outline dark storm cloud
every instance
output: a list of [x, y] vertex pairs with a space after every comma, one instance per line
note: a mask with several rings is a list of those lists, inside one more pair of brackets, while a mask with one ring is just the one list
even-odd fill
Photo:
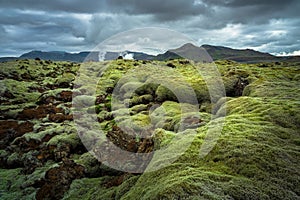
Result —
[[16, 8], [28, 10], [39, 10], [56, 11], [54, 12], [60, 11], [72, 13], [93, 13], [102, 12], [121, 13], [125, 13], [130, 15], [141, 14], [152, 14], [160, 19], [173, 19], [187, 16], [192, 15], [198, 15], [204, 13], [208, 10], [205, 5], [195, 5], [193, 0], [151, 0], [147, 1], [143, 0], [102, 0], [98, 1], [92, 0], [53, 0], [51, 1], [33, 0], [22, 1], [18, 0], [1, 0], [0, 3], [3, 8]]
[[241, 48], [248, 47], [270, 52], [295, 51], [300, 49], [299, 33], [300, 21], [300, 1], [296, 0], [196, 0], [81, 0], [54, 0], [50, 1], [34, 0], [21, 1], [17, 0], [0, 0], [0, 56], [18, 54], [34, 49], [47, 50], [58, 50], [79, 51], [91, 49], [100, 42], [117, 33], [131, 29], [146, 27], [165, 27], [183, 33], [202, 44], [207, 43], [215, 45], [225, 45], [235, 48]]
[[[14, 55], [8, 52], [19, 52], [13, 54], [18, 55], [27, 51], [35, 49], [48, 50], [62, 50], [67, 49], [72, 50], [72, 47], [78, 45], [78, 42], [84, 40], [86, 27], [85, 23], [78, 19], [74, 16], [70, 15], [54, 14], [43, 11], [24, 11], [17, 9], [9, 9], [5, 10], [1, 9], [2, 13], [0, 20], [0, 32], [1, 50], [0, 54], [5, 55]], [[74, 50], [80, 50], [79, 48]]]
[[161, 21], [168, 20], [174, 20], [188, 17], [190, 16], [203, 15], [209, 12], [210, 9], [204, 4], [195, 4], [194, 0], [155, 0], [148, 1], [134, 0], [125, 0], [121, 1], [117, 0], [110, 0], [108, 4], [110, 7], [121, 10], [121, 12], [133, 15], [138, 14], [148, 14], [153, 15], [156, 19]]
[[62, 12], [79, 13], [92, 13], [100, 11], [104, 8], [105, 1], [100, 0], [94, 1], [96, 0], [51, 0], [47, 1], [43, 0], [0, 0], [1, 8], [15, 9], [28, 10], [35, 10], [50, 11], [59, 12], [64, 11]]

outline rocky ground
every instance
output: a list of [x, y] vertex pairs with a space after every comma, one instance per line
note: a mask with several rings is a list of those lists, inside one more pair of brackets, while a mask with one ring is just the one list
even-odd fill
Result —
[[[202, 77], [190, 62], [185, 60], [177, 60], [158, 62], [116, 60], [103, 63], [88, 63], [84, 65], [66, 62], [55, 62], [36, 59], [0, 63], [0, 114], [0, 199], [300, 199], [300, 126], [299, 101], [300, 63], [241, 64], [229, 61], [220, 61], [216, 63], [225, 88], [226, 97], [211, 98], [211, 93], [219, 94], [222, 90], [218, 84], [208, 88], [207, 84], [217, 80], [214, 74], [205, 73], [209, 64], [200, 66]], [[107, 141], [100, 145], [106, 146], [108, 141], [128, 152], [151, 155], [133, 167], [129, 157], [123, 157], [112, 152], [104, 154], [100, 152], [102, 157], [99, 162], [90, 152], [97, 154], [97, 148], [89, 148], [82, 140], [91, 130], [102, 129]], [[222, 131], [217, 136], [209, 153], [203, 157], [199, 156], [199, 150], [207, 140], [206, 136], [211, 127], [222, 127]], [[185, 87], [187, 83], [192, 88], [199, 104], [195, 107]], [[175, 160], [163, 168], [141, 172], [163, 163], [175, 155]], [[95, 116], [96, 128], [89, 124], [86, 116]], [[169, 152], [162, 156], [155, 152], [170, 146]], [[171, 86], [178, 89], [176, 94], [163, 85], [169, 81]], [[108, 167], [113, 165], [118, 169], [123, 169], [125, 164], [130, 165], [125, 172]], [[187, 150], [177, 155], [176, 150], [185, 145]], [[87, 115], [75, 115], [79, 110]], [[188, 136], [192, 130], [194, 134], [192, 140]]]

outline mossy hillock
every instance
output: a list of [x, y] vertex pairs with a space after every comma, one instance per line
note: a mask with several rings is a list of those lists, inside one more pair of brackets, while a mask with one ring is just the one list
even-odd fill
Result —
[[[45, 61], [41, 60], [24, 60], [0, 63], [0, 114], [0, 199], [242, 199], [300, 199], [300, 143], [299, 84], [300, 63], [271, 63], [243, 64], [230, 61], [219, 61], [215, 63], [218, 73], [208, 73], [212, 63], [198, 64], [181, 59], [165, 61], [139, 61], [118, 59], [114, 61], [79, 63]], [[111, 157], [116, 169], [111, 168], [109, 160], [105, 163], [95, 157], [97, 148], [87, 149], [85, 138], [92, 138], [88, 141], [92, 147], [96, 141], [98, 128], [102, 130], [103, 134], [98, 141], [108, 140], [125, 151], [140, 154], [150, 153], [152, 157], [139, 167], [145, 172], [130, 173], [122, 170], [122, 163], [133, 165], [127, 162], [128, 157], [122, 157], [114, 152], [106, 156]]]

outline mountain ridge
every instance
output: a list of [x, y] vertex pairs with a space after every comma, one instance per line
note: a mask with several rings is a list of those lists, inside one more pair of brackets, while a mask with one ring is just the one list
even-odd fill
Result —
[[[132, 54], [134, 59], [139, 60], [165, 60], [181, 58], [183, 57], [189, 59], [196, 61], [207, 62], [212, 62], [215, 60], [230, 60], [242, 63], [274, 62], [289, 61], [300, 61], [300, 56], [288, 56], [280, 57], [272, 55], [268, 53], [261, 52], [250, 49], [235, 49], [227, 47], [221, 46], [216, 46], [205, 44], [199, 47], [194, 45], [190, 43], [188, 43], [176, 49], [171, 49], [163, 53], [156, 56], [151, 55], [141, 52], [128, 51], [122, 52], [108, 52], [104, 55], [103, 60], [112, 60], [116, 59], [121, 55]], [[64, 51], [44, 51], [34, 50], [29, 52], [25, 53], [18, 57], [1, 57], [0, 62], [5, 62], [20, 59], [33, 59], [38, 58], [43, 60], [62, 61], [80, 62], [89, 61], [99, 61], [99, 52], [95, 51], [85, 51], [77, 53], [71, 53]]]

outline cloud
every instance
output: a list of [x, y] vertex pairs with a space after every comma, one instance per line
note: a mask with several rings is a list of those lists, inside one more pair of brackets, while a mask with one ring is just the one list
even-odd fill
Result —
[[[197, 41], [199, 45], [206, 43], [214, 45], [223, 45], [235, 48], [252, 48], [263, 51], [272, 52], [284, 52], [291, 53], [299, 50], [300, 26], [300, 1], [296, 0], [281, 1], [277, 0], [198, 0], [153, 0], [149, 1], [133, 0], [102, 0], [98, 1], [90, 0], [55, 0], [51, 1], [31, 0], [24, 1], [14, 0], [0, 0], [0, 56], [9, 55], [17, 55], [33, 49], [50, 50], [80, 51], [93, 49], [98, 44], [118, 33], [134, 29], [146, 27], [157, 27], [168, 28], [180, 32]], [[153, 50], [163, 37], [162, 33], [151, 33], [159, 42], [152, 47], [143, 47]]]
[[[24, 11], [13, 9], [15, 10], [10, 10], [2, 11], [4, 14], [0, 21], [0, 36], [1, 46], [0, 55], [17, 55], [34, 49], [49, 50], [70, 50], [72, 51], [81, 50], [81, 48], [76, 48], [79, 44], [84, 45], [84, 39], [86, 35], [86, 28], [87, 24], [83, 21], [79, 20], [77, 15], [66, 15], [49, 13], [42, 11]], [[12, 54], [8, 52], [19, 52]]]
[[277, 53], [273, 53], [274, 55], [279, 56], [300, 56], [300, 50], [296, 50], [298, 51], [294, 51], [290, 53], [284, 52]]
[[97, 51], [110, 51], [114, 52], [127, 51], [143, 52], [154, 55], [161, 53], [163, 53], [167, 50], [177, 48], [185, 44], [193, 41], [189, 38], [181, 33], [164, 28], [153, 28], [149, 27], [149, 28], [134, 29], [129, 31], [122, 32], [118, 34], [113, 36], [99, 44], [94, 50]]
[[107, 0], [94, 1], [94, 0], [56, 0], [47, 1], [35, 0], [25, 0], [27, 1], [12, 0], [6, 1], [8, 0], [0, 0], [1, 8], [6, 9], [14, 9], [16, 8], [22, 10], [48, 11], [73, 13], [94, 13], [102, 11], [107, 7], [105, 5]]

